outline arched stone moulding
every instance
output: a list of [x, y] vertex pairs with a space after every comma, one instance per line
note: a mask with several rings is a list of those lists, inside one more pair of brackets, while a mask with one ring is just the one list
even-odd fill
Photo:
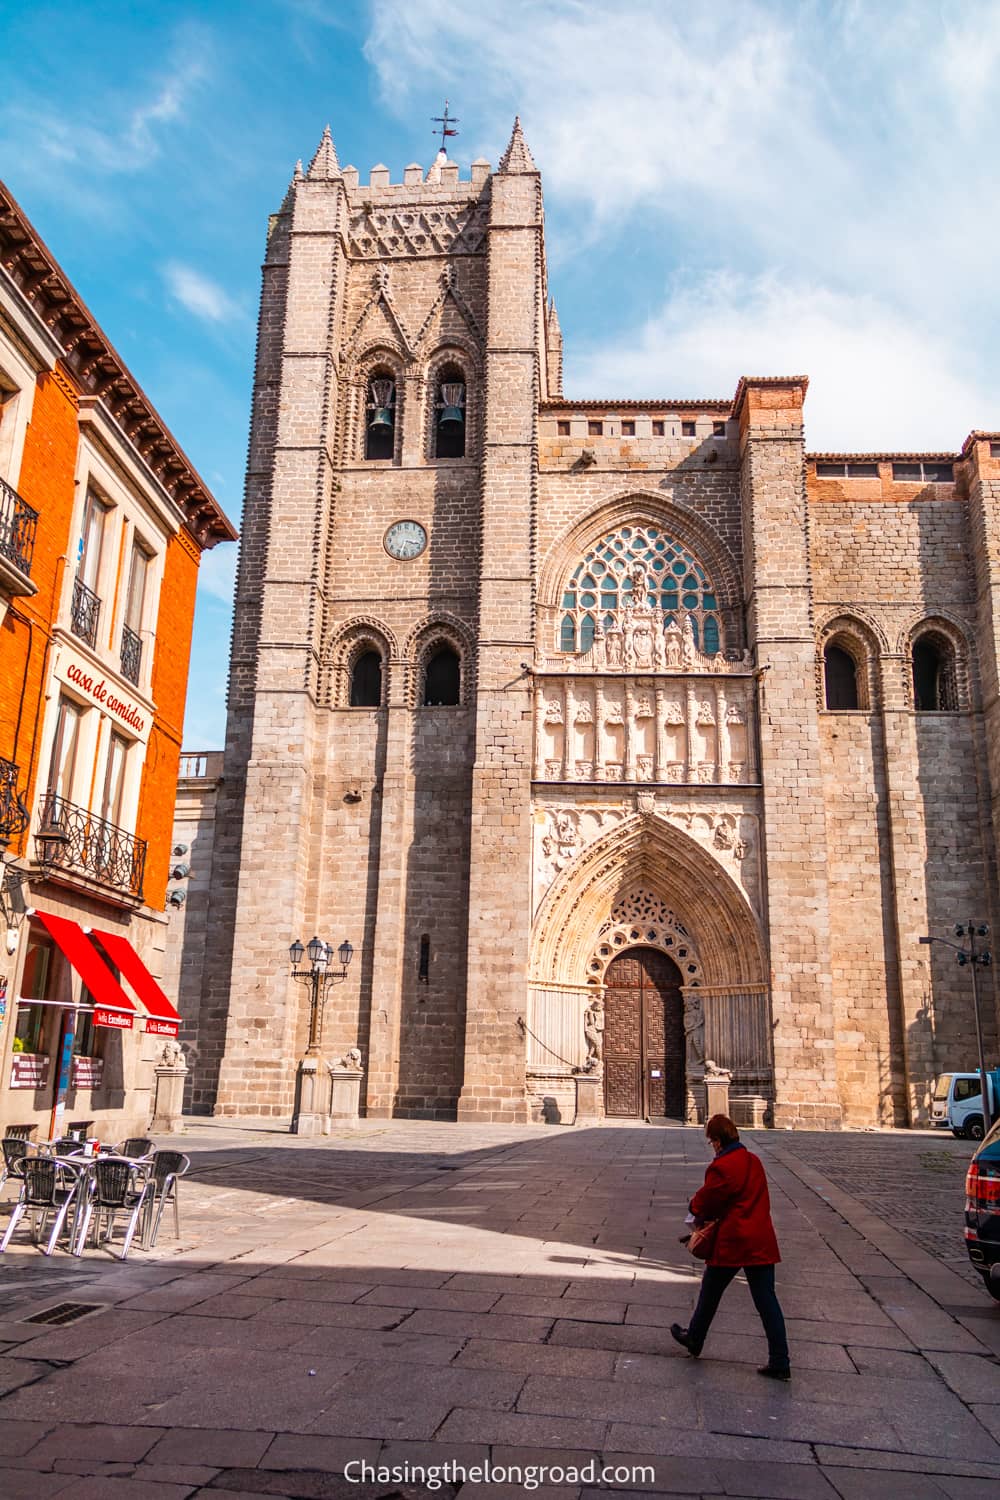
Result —
[[714, 857], [685, 833], [653, 814], [636, 813], [589, 845], [558, 875], [543, 900], [533, 928], [530, 973], [535, 984], [585, 985], [593, 976], [590, 965], [604, 925], [610, 920], [616, 903], [640, 888], [654, 893], [681, 922], [697, 954], [702, 984], [713, 986], [758, 985], [766, 981], [764, 950], [758, 923], [743, 893]]

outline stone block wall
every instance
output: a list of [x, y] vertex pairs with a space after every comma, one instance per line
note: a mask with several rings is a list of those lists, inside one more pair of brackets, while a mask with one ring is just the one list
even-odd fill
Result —
[[[1000, 447], [981, 434], [968, 441], [952, 484], [897, 481], [887, 457], [862, 477], [821, 478], [804, 451], [804, 377], [742, 380], [733, 400], [574, 402], [560, 395], [562, 336], [546, 291], [541, 182], [518, 127], [497, 173], [476, 163], [467, 182], [445, 159], [394, 184], [381, 166], [363, 187], [326, 140], [272, 222], [264, 279], [231, 676], [224, 780], [219, 788], [206, 960], [191, 1097], [226, 1114], [288, 1113], [296, 1059], [308, 1036], [307, 993], [288, 979], [285, 951], [293, 936], [351, 940], [357, 954], [346, 980], [328, 990], [324, 1051], [363, 1050], [367, 1112], [508, 1121], [566, 1114], [566, 1079], [527, 1078], [523, 1023], [550, 883], [568, 905], [574, 868], [581, 882], [579, 911], [597, 927], [636, 884], [687, 904], [678, 917], [717, 948], [717, 988], [769, 999], [776, 1123], [796, 1127], [920, 1120], [936, 1070], [971, 1066], [967, 977], [916, 939], [976, 912], [995, 920], [1000, 791]], [[553, 688], [553, 725], [587, 702], [575, 753], [544, 752], [550, 679], [560, 674], [558, 628], [567, 573], [598, 537], [637, 520], [655, 523], [697, 557], [714, 583], [728, 663], [690, 660], [684, 719], [743, 745], [686, 788], [655, 740], [661, 779], [648, 788], [652, 714], [668, 713], [678, 681], [648, 668], [605, 686]], [[933, 616], [960, 653], [963, 700], [954, 714], [913, 711], [910, 654], [914, 629]], [[863, 660], [864, 706], [850, 713], [825, 710], [821, 653], [832, 631], [849, 627]], [[434, 457], [439, 371], [451, 360], [466, 376], [466, 456]], [[370, 377], [387, 368], [397, 384], [393, 457], [365, 459]], [[421, 707], [426, 654], [444, 642], [462, 657], [461, 705]], [[382, 655], [382, 705], [349, 707], [350, 666], [361, 648]], [[420, 523], [428, 545], [414, 560], [392, 559], [383, 539], [398, 520]], [[599, 720], [636, 752], [599, 764], [578, 747]], [[585, 890], [590, 830], [624, 830], [618, 865], [611, 854]], [[722, 930], [742, 933], [739, 953], [723, 954]]]

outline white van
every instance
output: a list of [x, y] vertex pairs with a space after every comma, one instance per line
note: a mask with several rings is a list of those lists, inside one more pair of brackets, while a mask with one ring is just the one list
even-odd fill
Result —
[[[934, 1127], [951, 1128], [954, 1136], [981, 1140], [986, 1132], [982, 1103], [980, 1077], [978, 1072], [944, 1073], [936, 1080], [931, 1109], [931, 1120]], [[991, 1118], [997, 1121], [1000, 1095], [1000, 1068], [987, 1072]]]

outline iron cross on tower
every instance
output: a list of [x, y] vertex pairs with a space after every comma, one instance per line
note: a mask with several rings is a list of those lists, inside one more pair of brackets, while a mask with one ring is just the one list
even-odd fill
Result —
[[446, 138], [457, 136], [459, 132], [454, 128], [459, 122], [458, 118], [449, 116], [449, 102], [446, 98], [443, 116], [439, 117], [431, 117], [437, 128], [432, 132], [436, 137], [439, 133], [441, 137], [441, 150], [447, 155]]

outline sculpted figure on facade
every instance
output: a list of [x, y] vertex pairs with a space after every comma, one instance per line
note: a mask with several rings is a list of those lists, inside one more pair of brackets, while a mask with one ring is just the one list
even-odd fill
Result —
[[593, 1072], [600, 1069], [603, 1061], [603, 1038], [605, 1026], [604, 1001], [596, 995], [584, 1011], [584, 1033], [587, 1049], [587, 1055], [583, 1071]]
[[334, 1070], [357, 1072], [363, 1071], [362, 1054], [359, 1048], [353, 1047], [346, 1050], [343, 1055], [335, 1059], [331, 1065]]
[[703, 1003], [697, 990], [690, 990], [684, 997], [684, 1024], [686, 1059], [686, 1067], [689, 1074], [700, 1069], [704, 1065], [705, 1023]]
[[175, 1068], [181, 1068], [186, 1066], [182, 1046], [176, 1038], [168, 1038], [165, 1042], [160, 1056], [158, 1065], [162, 1067]]
[[647, 570], [643, 562], [637, 559], [629, 567], [628, 574], [632, 589], [630, 602], [632, 609], [645, 606], [649, 586]]
[[693, 620], [691, 614], [685, 614], [682, 630], [682, 665], [689, 669], [695, 665], [698, 654], [694, 636]]
[[746, 841], [738, 836], [735, 821], [730, 816], [723, 816], [717, 822], [714, 830], [713, 841], [716, 848], [720, 851], [731, 852], [737, 860], [742, 860], [749, 850]]

